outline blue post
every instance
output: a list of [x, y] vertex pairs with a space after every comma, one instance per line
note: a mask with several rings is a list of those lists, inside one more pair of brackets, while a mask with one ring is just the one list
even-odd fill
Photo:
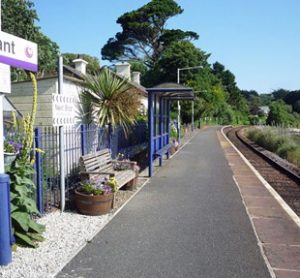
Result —
[[153, 174], [153, 134], [153, 96], [151, 92], [148, 92], [148, 121], [149, 135], [149, 139], [148, 158], [149, 176], [150, 178]]
[[[159, 116], [159, 126], [160, 124], [159, 129], [160, 134], [159, 143], [159, 147], [160, 149], [163, 148], [164, 144], [163, 139], [163, 117], [164, 109], [164, 105], [163, 105], [164, 103], [162, 99], [163, 98], [160, 98], [159, 103], [159, 111], [160, 115]], [[162, 166], [163, 155], [162, 157], [162, 154], [159, 158], [159, 166]]]
[[0, 265], [7, 265], [12, 262], [11, 240], [12, 242], [11, 226], [10, 203], [10, 180], [8, 174], [0, 174]]
[[[42, 160], [42, 156], [40, 152], [36, 152], [35, 155], [35, 160], [36, 180], [36, 188], [37, 192], [36, 193], [36, 197], [37, 207], [40, 213], [44, 213], [43, 194], [43, 173]], [[36, 128], [35, 131], [35, 144], [36, 148], [42, 149], [42, 133], [40, 128]]]
[[[166, 144], [169, 144], [170, 142], [170, 102], [171, 101], [167, 100], [166, 105], [166, 109], [165, 114], [166, 112], [167, 122], [166, 131], [167, 133]], [[169, 151], [167, 154], [167, 159], [169, 159]]]
[[84, 155], [86, 154], [87, 137], [87, 130], [85, 125], [81, 125], [80, 127], [81, 133], [81, 154]]

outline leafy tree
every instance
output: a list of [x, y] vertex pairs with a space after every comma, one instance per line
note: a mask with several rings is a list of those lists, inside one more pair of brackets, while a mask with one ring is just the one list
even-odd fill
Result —
[[57, 59], [59, 51], [59, 49], [58, 45], [49, 38], [42, 33], [41, 32], [37, 32], [33, 41], [37, 43], [38, 45], [38, 60], [39, 70], [37, 74], [38, 77], [44, 77], [45, 74], [54, 73], [56, 72], [57, 64]]
[[228, 93], [228, 102], [234, 109], [239, 111], [243, 113], [248, 113], [248, 107], [247, 103], [245, 99], [242, 95], [236, 83], [234, 74], [229, 71], [230, 70], [225, 70], [224, 66], [218, 62], [217, 62], [213, 64], [213, 72], [216, 76], [221, 82], [224, 88]]
[[[177, 68], [191, 67], [198, 66], [208, 66], [207, 60], [210, 55], [199, 49], [194, 46], [191, 42], [187, 41], [179, 41], [177, 42], [173, 42], [162, 54], [161, 58], [158, 62], [157, 66], [160, 71], [160, 82], [169, 81], [177, 82]], [[200, 69], [195, 70], [188, 70], [180, 72], [180, 83], [185, 83], [193, 78], [200, 73]]]
[[290, 91], [283, 89], [280, 89], [276, 90], [271, 93], [274, 99], [274, 100], [278, 100], [283, 99], [288, 95]]
[[266, 122], [268, 125], [284, 125], [289, 124], [293, 121], [292, 120], [291, 116], [292, 108], [290, 105], [286, 105], [283, 100], [279, 100], [271, 103], [270, 107], [270, 111], [268, 116]]
[[160, 58], [163, 52], [169, 45], [175, 41], [190, 39], [198, 39], [198, 35], [194, 32], [189, 31], [185, 32], [181, 30], [177, 29], [176, 30], [166, 29], [166, 22], [171, 18], [182, 13], [183, 9], [173, 0], [152, 0], [147, 4], [136, 10], [124, 14], [118, 18], [117, 23], [121, 25], [122, 29], [122, 32], [117, 33], [114, 38], [109, 39], [102, 49], [101, 53], [103, 58], [110, 61], [128, 60], [135, 61], [140, 61], [150, 68], [154, 67]]
[[1, 10], [2, 14], [2, 30], [6, 32], [23, 38], [29, 40], [33, 40], [35, 37], [35, 35], [38, 31], [38, 27], [35, 26], [35, 22], [38, 18], [36, 10], [34, 9], [34, 5], [32, 1], [26, 0], [2, 0], [1, 4], [2, 8]]
[[74, 63], [72, 62], [73, 60], [78, 58], [79, 57], [88, 62], [87, 67], [87, 73], [91, 74], [94, 73], [99, 73], [100, 71], [100, 63], [98, 58], [85, 54], [66, 53], [63, 54], [64, 64], [74, 67]]
[[[1, 4], [2, 8], [1, 10], [2, 14], [2, 30], [6, 32], [23, 38], [34, 42], [38, 44], [38, 57], [39, 69], [38, 76], [41, 77], [47, 72], [53, 72], [56, 68], [56, 64], [59, 47], [56, 43], [52, 41], [46, 36], [41, 32], [39, 27], [35, 25], [35, 22], [38, 21], [38, 16], [36, 11], [34, 8], [34, 3], [29, 0], [2, 0]], [[22, 70], [18, 69], [12, 69], [12, 80], [23, 80], [28, 78], [26, 73]]]
[[85, 77], [84, 86], [85, 88], [82, 93], [82, 99], [86, 105], [92, 108], [89, 112], [94, 120], [96, 120], [100, 126], [109, 125], [113, 127], [117, 125], [122, 126], [125, 132], [128, 130], [128, 126], [134, 123], [140, 106], [140, 102], [137, 93], [127, 81], [118, 77], [105, 67], [98, 75], [88, 75]]
[[253, 115], [257, 115], [258, 114], [260, 110], [259, 107], [262, 106], [261, 98], [258, 96], [251, 96], [248, 100], [249, 109], [251, 114]]
[[300, 113], [300, 99], [299, 101], [298, 99], [294, 105], [294, 111], [297, 111], [295, 112]]
[[285, 96], [283, 100], [288, 104], [293, 106], [293, 110], [297, 112], [297, 108], [296, 105], [297, 101], [300, 101], [300, 90], [296, 91], [291, 91]]
[[259, 94], [254, 90], [246, 91], [248, 90], [242, 90], [240, 91], [244, 98], [249, 101], [254, 97], [259, 97]]
[[268, 106], [274, 99], [273, 95], [271, 94], [260, 94], [259, 96], [261, 100], [261, 104], [264, 106]]

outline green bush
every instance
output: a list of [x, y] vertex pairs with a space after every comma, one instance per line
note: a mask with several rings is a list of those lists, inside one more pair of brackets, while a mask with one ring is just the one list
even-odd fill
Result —
[[299, 166], [300, 164], [300, 150], [298, 147], [295, 151], [291, 151], [287, 153], [287, 160], [294, 164]]
[[261, 129], [252, 128], [247, 130], [247, 134], [246, 134], [248, 138], [262, 147], [268, 150], [277, 154], [281, 157], [297, 165], [300, 165], [300, 146], [294, 141], [292, 137], [287, 136], [278, 134], [278, 130], [273, 128]]
[[297, 146], [294, 142], [289, 140], [289, 141], [284, 142], [278, 147], [277, 151], [278, 155], [284, 158], [288, 158], [288, 154], [290, 153], [290, 156], [295, 152], [297, 151]]

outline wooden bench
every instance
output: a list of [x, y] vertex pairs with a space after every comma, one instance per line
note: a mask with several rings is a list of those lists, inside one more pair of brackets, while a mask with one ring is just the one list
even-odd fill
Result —
[[[98, 151], [94, 153], [88, 154], [80, 157], [80, 172], [81, 180], [87, 180], [96, 181], [103, 180], [111, 175], [115, 176], [119, 189], [125, 185], [127, 189], [133, 190], [136, 186], [138, 173], [136, 165], [138, 164], [134, 161], [118, 161], [112, 160], [110, 150], [105, 148], [104, 150]], [[117, 162], [120, 165], [127, 165], [126, 169], [122, 170], [115, 170], [114, 166], [115, 166]]]

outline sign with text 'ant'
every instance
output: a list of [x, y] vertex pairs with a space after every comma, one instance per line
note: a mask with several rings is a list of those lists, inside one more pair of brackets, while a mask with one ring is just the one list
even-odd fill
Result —
[[38, 70], [38, 57], [37, 44], [34, 43], [4, 32], [0, 32], [0, 63], [6, 64], [15, 67], [35, 72]]

